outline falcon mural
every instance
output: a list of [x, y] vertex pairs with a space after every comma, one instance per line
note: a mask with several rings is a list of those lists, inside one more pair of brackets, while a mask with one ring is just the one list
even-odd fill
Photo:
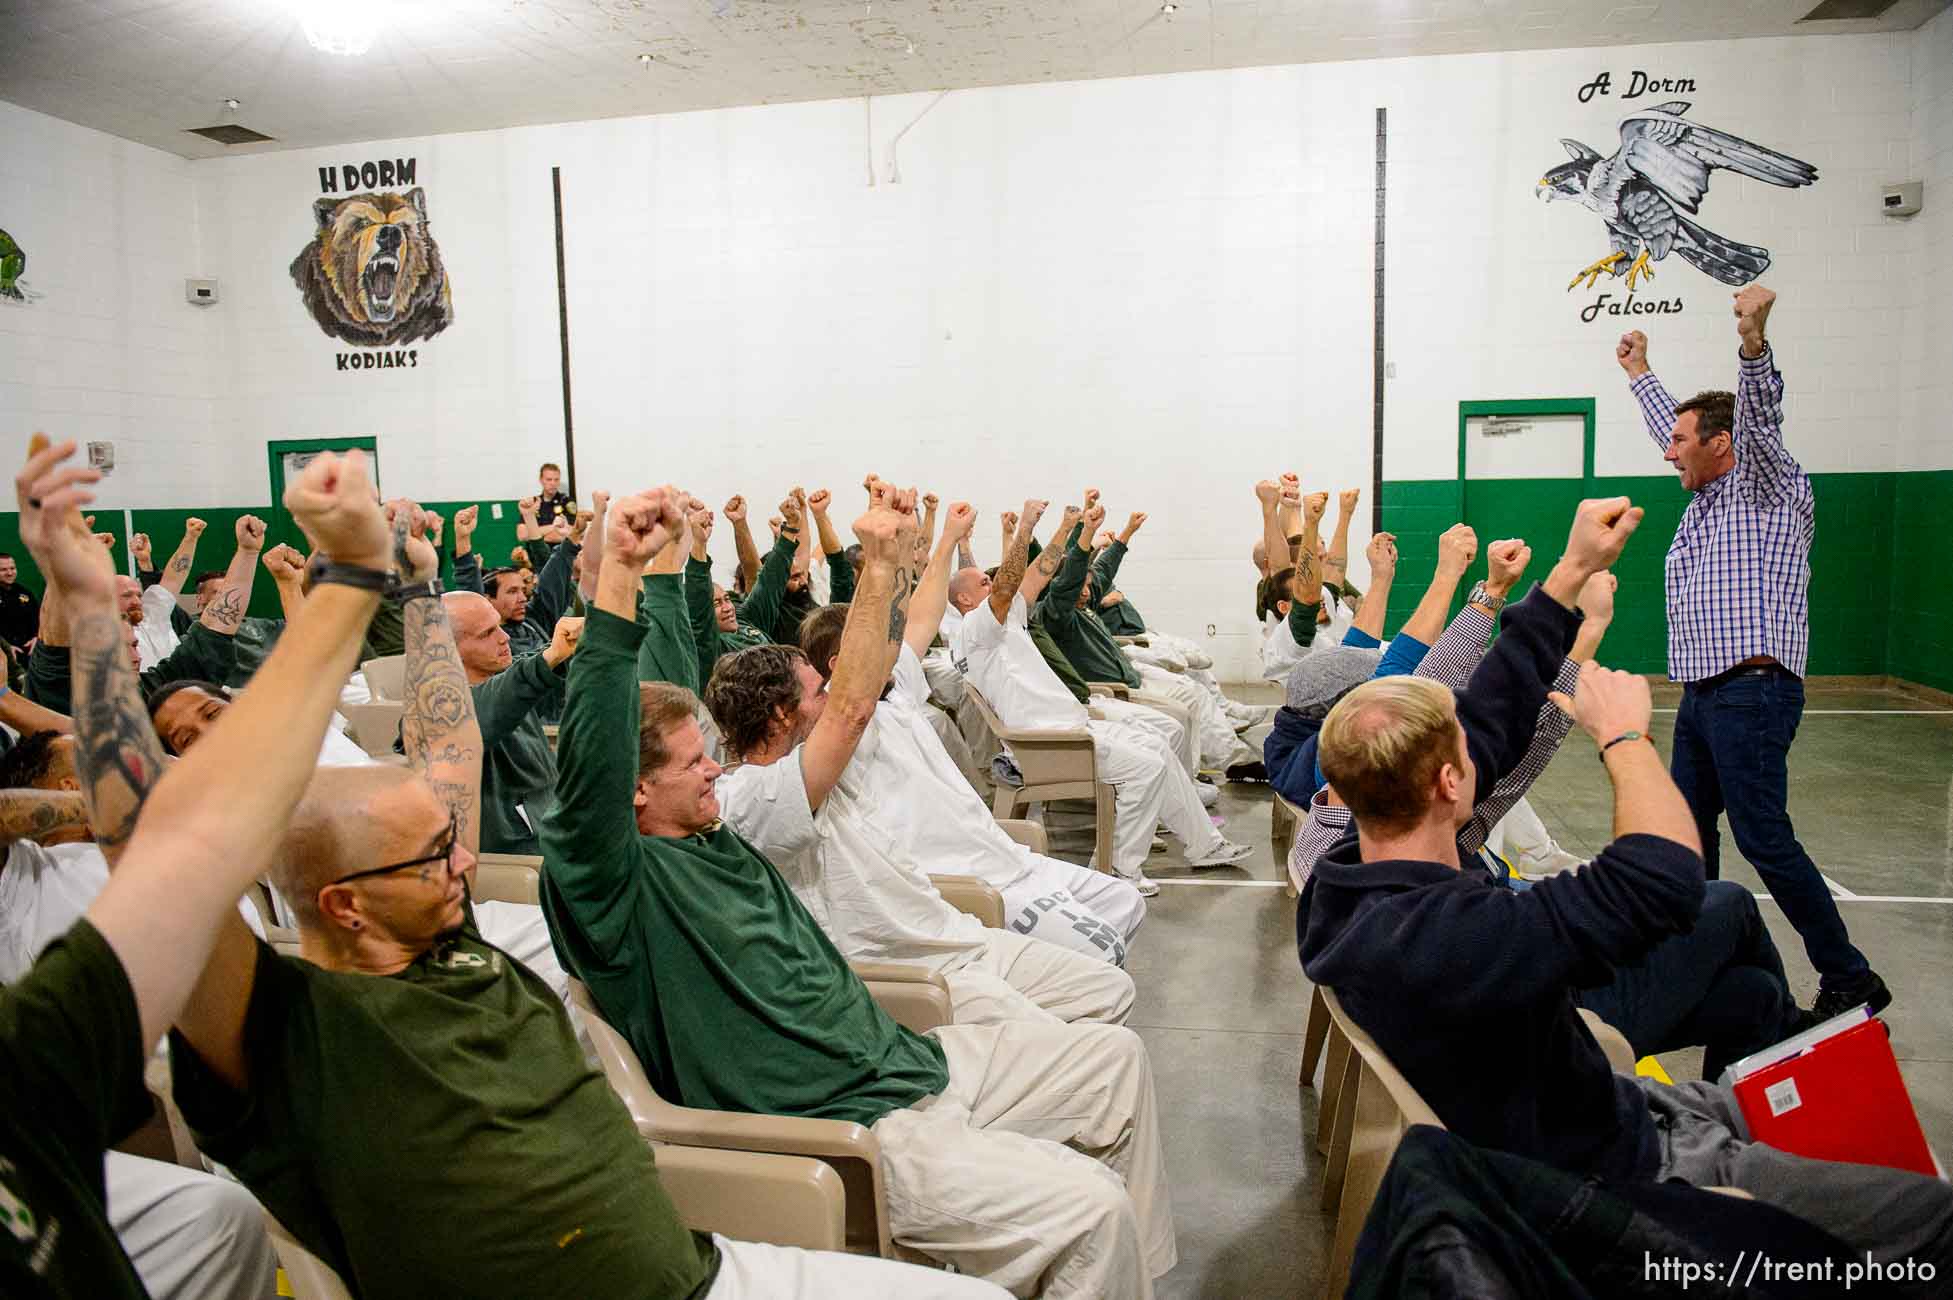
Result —
[[1630, 292], [1640, 279], [1655, 276], [1650, 263], [1675, 252], [1703, 272], [1729, 285], [1742, 286], [1760, 276], [1771, 263], [1768, 249], [1732, 241], [1691, 219], [1698, 214], [1713, 172], [1721, 169], [1788, 189], [1814, 184], [1819, 174], [1809, 163], [1685, 118], [1690, 103], [1672, 100], [1621, 120], [1619, 150], [1607, 158], [1577, 140], [1561, 140], [1573, 160], [1550, 169], [1537, 184], [1536, 195], [1545, 200], [1574, 199], [1601, 215], [1613, 251], [1576, 274], [1568, 287], [1593, 287], [1601, 274], [1626, 275]]

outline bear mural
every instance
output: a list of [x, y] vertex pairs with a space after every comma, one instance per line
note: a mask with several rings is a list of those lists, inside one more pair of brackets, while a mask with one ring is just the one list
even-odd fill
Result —
[[315, 321], [329, 334], [353, 344], [376, 347], [408, 343], [436, 335], [454, 321], [449, 280], [428, 223], [424, 191], [417, 186], [403, 193], [370, 192], [316, 200], [313, 206], [317, 224], [314, 236], [293, 262], [289, 271]]

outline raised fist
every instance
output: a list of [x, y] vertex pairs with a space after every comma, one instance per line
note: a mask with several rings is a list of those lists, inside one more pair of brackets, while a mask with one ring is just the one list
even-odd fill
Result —
[[476, 526], [479, 515], [479, 505], [470, 505], [458, 511], [454, 517], [454, 524], [456, 531], [457, 539], [471, 535]]
[[1639, 674], [1603, 668], [1590, 660], [1581, 666], [1576, 694], [1571, 701], [1561, 692], [1552, 692], [1549, 698], [1564, 711], [1570, 712], [1580, 726], [1599, 744], [1604, 745], [1630, 731], [1638, 731], [1645, 736], [1650, 728], [1652, 709], [1651, 691], [1647, 679]]
[[140, 569], [147, 570], [152, 568], [152, 541], [146, 533], [133, 533], [130, 539], [130, 550]]
[[533, 517], [538, 511], [540, 504], [540, 499], [536, 496], [530, 496], [518, 500], [518, 511], [526, 518]]
[[688, 520], [692, 533], [695, 551], [703, 549], [712, 532], [715, 520], [714, 513], [700, 503], [688, 511]]
[[1752, 282], [1734, 294], [1733, 309], [1738, 321], [1739, 336], [1746, 346], [1761, 347], [1768, 315], [1777, 296], [1773, 291]]
[[285, 544], [280, 544], [263, 551], [261, 562], [275, 581], [281, 584], [295, 583], [302, 580], [304, 568], [304, 558], [293, 548]]
[[[1046, 500], [1036, 499], [1027, 499], [1023, 504], [1021, 526], [1027, 531], [1034, 530], [1051, 503]], [[1068, 508], [1068, 514], [1073, 512]]]
[[952, 502], [944, 521], [943, 539], [953, 542], [968, 536], [973, 528], [977, 516], [974, 508], [968, 502]]
[[802, 504], [797, 495], [790, 494], [781, 502], [780, 511], [784, 528], [793, 528], [797, 533], [803, 521]]
[[1339, 513], [1346, 517], [1353, 514], [1360, 498], [1360, 489], [1345, 489], [1340, 492], [1338, 498]]
[[825, 488], [814, 491], [807, 499], [808, 508], [817, 516], [825, 516], [831, 503], [831, 492]]
[[622, 498], [613, 505], [606, 518], [604, 542], [606, 563], [614, 560], [631, 566], [633, 571], [640, 569], [655, 555], [662, 551], [684, 530], [684, 518], [679, 507], [680, 493], [660, 486]]
[[1307, 494], [1302, 501], [1303, 511], [1305, 520], [1311, 522], [1319, 522], [1327, 510], [1328, 494], [1325, 490]]
[[1618, 579], [1609, 570], [1601, 570], [1591, 575], [1583, 585], [1577, 600], [1577, 606], [1589, 620], [1611, 621], [1614, 611], [1614, 597], [1618, 587]]
[[318, 548], [335, 562], [381, 570], [391, 568], [392, 548], [386, 519], [374, 494], [364, 453], [356, 450], [339, 455], [324, 451], [308, 463], [297, 479], [288, 485], [283, 503]]
[[926, 492], [921, 498], [921, 502], [924, 509], [929, 512], [937, 512], [940, 502], [939, 497], [934, 492]]
[[1476, 556], [1478, 547], [1475, 531], [1468, 524], [1458, 523], [1449, 528], [1439, 539], [1438, 567], [1442, 571], [1447, 571], [1455, 577], [1463, 574]]
[[187, 518], [185, 522], [186, 534], [193, 539], [200, 537], [207, 527], [207, 523], [203, 519], [193, 516]]
[[1487, 588], [1495, 594], [1503, 595], [1516, 585], [1530, 561], [1532, 554], [1531, 548], [1521, 539], [1504, 539], [1492, 542], [1487, 548], [1488, 567]]
[[1274, 508], [1281, 496], [1281, 488], [1274, 480], [1264, 479], [1256, 483], [1255, 492], [1257, 499], [1266, 507]]
[[747, 506], [742, 495], [734, 495], [725, 503], [722, 513], [730, 524], [740, 524], [745, 522], [747, 518]]
[[266, 531], [265, 521], [254, 515], [246, 514], [239, 518], [235, 527], [236, 540], [239, 549], [253, 553], [261, 551], [264, 543]]
[[1091, 503], [1082, 516], [1084, 527], [1083, 535], [1089, 545], [1089, 540], [1095, 535], [1104, 519], [1105, 511], [1104, 506], [1096, 503], [1096, 494], [1090, 494]]
[[1582, 500], [1577, 510], [1563, 558], [1585, 576], [1612, 566], [1640, 522], [1644, 512], [1626, 497]]
[[1372, 581], [1393, 577], [1398, 557], [1395, 535], [1387, 532], [1376, 532], [1366, 546], [1366, 555], [1372, 575]]
[[1124, 536], [1128, 541], [1145, 523], [1148, 517], [1145, 512], [1134, 512], [1129, 515], [1128, 522], [1124, 531]]
[[558, 666], [575, 653], [586, 619], [579, 617], [564, 617], [559, 619], [554, 629], [551, 642], [544, 652], [545, 661], [553, 667]]
[[1616, 347], [1616, 360], [1630, 378], [1637, 378], [1647, 371], [1647, 335], [1637, 330], [1622, 335]]
[[1020, 516], [1017, 511], [1003, 511], [1000, 517], [1003, 531], [1007, 536], [1013, 536], [1016, 532]]
[[424, 521], [427, 534], [432, 543], [437, 547], [441, 543], [445, 526], [445, 518], [436, 511], [424, 511]]
[[913, 564], [917, 528], [913, 496], [877, 480], [871, 489], [870, 509], [853, 524], [853, 532], [863, 549], [864, 564], [879, 563], [901, 568]]
[[1100, 494], [1099, 490], [1094, 488], [1088, 488], [1085, 493], [1084, 500], [1084, 508], [1088, 511], [1099, 502]]
[[73, 441], [51, 446], [45, 435], [36, 433], [30, 440], [28, 457], [16, 481], [20, 536], [46, 578], [72, 595], [105, 601], [114, 599], [114, 574], [109, 555], [79, 516], [79, 509], [95, 500], [89, 486], [100, 480], [100, 471], [89, 467], [64, 465], [77, 449]]

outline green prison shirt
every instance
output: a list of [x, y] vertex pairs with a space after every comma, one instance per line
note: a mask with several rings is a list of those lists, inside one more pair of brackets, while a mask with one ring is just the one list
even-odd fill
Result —
[[333, 1267], [362, 1300], [422, 1300], [426, 1297], [645, 1297], [686, 1300], [708, 1291], [719, 1261], [709, 1237], [687, 1232], [660, 1184], [651, 1152], [605, 1079], [586, 1064], [565, 1009], [543, 981], [481, 938], [470, 915], [462, 930], [392, 976], [329, 971], [260, 944], [243, 1033], [250, 1087], [235, 1092], [174, 1032], [170, 1043], [175, 1097], [204, 1151], [226, 1164], [298, 1240]]
[[153, 1107], [142, 1080], [146, 1053], [135, 997], [121, 963], [103, 936], [84, 918], [53, 942], [21, 982], [0, 990], [0, 1296], [84, 1297], [88, 1300], [146, 1300], [146, 1292], [106, 1217], [103, 1152], [147, 1120]]
[[538, 653], [515, 659], [509, 668], [470, 688], [485, 748], [481, 784], [481, 849], [490, 853], [536, 854], [540, 852], [536, 829], [555, 800], [556, 766], [543, 726], [544, 711], [561, 708], [565, 678]]
[[[661, 681], [680, 686], [698, 694], [703, 686], [698, 676], [701, 660], [695, 649], [695, 633], [687, 603], [689, 593], [685, 578], [675, 572], [643, 575], [637, 617], [652, 630], [643, 640], [638, 657], [638, 681], [647, 682]], [[711, 618], [708, 585], [706, 613]]]
[[638, 833], [632, 802], [638, 771], [638, 653], [646, 628], [599, 610], [592, 612], [572, 665], [559, 749], [558, 804], [543, 824], [542, 904], [562, 967], [587, 985], [607, 1020], [630, 1040], [659, 1095], [683, 1105], [745, 1112], [848, 1120], [868, 1125], [947, 1086], [947, 1070], [941, 1045], [898, 1026], [879, 1007], [773, 866], [721, 822], [686, 839], [647, 837]]
[[747, 597], [737, 605], [737, 631], [719, 631], [712, 596], [712, 572], [709, 562], [688, 557], [685, 570], [685, 595], [695, 643], [700, 688], [709, 683], [714, 665], [720, 657], [753, 646], [773, 643], [772, 629], [778, 620], [797, 541], [783, 533], [764, 559], [760, 572]]
[[1076, 605], [1088, 574], [1091, 553], [1074, 544], [1066, 544], [1060, 568], [1043, 593], [1036, 609], [1036, 622], [1043, 625], [1083, 680], [1120, 683], [1137, 690], [1141, 685], [1140, 678], [1094, 612]]
[[1094, 594], [1092, 604], [1109, 632], [1115, 636], [1143, 636], [1146, 632], [1145, 621], [1129, 598], [1108, 607], [1102, 602], [1106, 594], [1116, 589], [1117, 574], [1128, 552], [1126, 543], [1115, 538], [1092, 562], [1090, 569]]
[[[139, 686], [145, 696], [163, 686], [179, 680], [194, 679], [223, 684], [230, 680], [236, 665], [237, 650], [234, 636], [217, 633], [199, 623], [192, 626], [177, 648], [150, 669], [138, 673]], [[73, 715], [71, 647], [50, 645], [38, 642], [28, 662], [25, 697], [55, 712]]]

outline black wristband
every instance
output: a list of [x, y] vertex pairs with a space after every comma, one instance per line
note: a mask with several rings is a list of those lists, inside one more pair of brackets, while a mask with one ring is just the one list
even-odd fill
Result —
[[1625, 742], [1637, 740], [1650, 740], [1643, 732], [1636, 730], [1628, 730], [1601, 746], [1598, 751], [1597, 758], [1604, 764], [1606, 753], [1615, 746]]
[[389, 570], [341, 564], [327, 560], [323, 562], [315, 560], [311, 566], [312, 580], [315, 585], [330, 583], [344, 585], [385, 595], [393, 586], [393, 577]]
[[403, 605], [410, 600], [418, 598], [440, 598], [444, 589], [438, 578], [431, 578], [423, 582], [407, 584], [395, 584], [389, 591], [390, 598]]

